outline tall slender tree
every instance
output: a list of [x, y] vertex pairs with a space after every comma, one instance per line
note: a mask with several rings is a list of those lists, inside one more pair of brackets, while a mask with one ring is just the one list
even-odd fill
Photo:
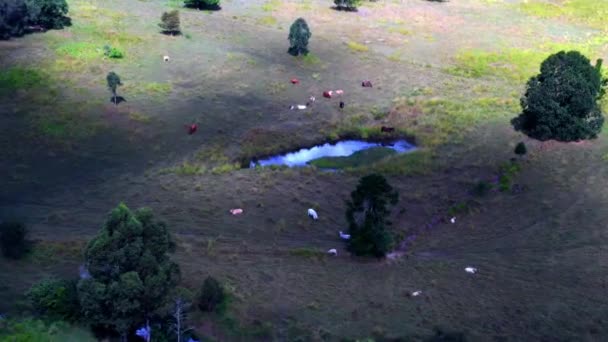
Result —
[[107, 85], [110, 91], [112, 92], [113, 98], [115, 105], [117, 105], [117, 87], [121, 85], [122, 85], [120, 78], [115, 72], [109, 72], [106, 78], [107, 82]]
[[308, 42], [312, 35], [310, 31], [309, 27], [304, 18], [299, 18], [291, 25], [288, 39], [290, 42], [290, 48], [288, 49], [288, 53], [294, 56], [298, 56], [300, 54], [304, 55], [308, 54]]

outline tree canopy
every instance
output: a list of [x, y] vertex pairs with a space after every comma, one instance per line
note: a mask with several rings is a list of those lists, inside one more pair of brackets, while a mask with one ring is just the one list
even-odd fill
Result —
[[202, 9], [213, 10], [217, 10], [221, 9], [220, 4], [220, 0], [185, 0], [184, 3], [185, 7], [192, 8]]
[[133, 212], [123, 203], [112, 211], [103, 227], [96, 237], [90, 241], [85, 251], [85, 264], [91, 276], [80, 280], [78, 284], [78, 295], [83, 314], [91, 323], [117, 332], [125, 336], [148, 317], [164, 305], [169, 291], [179, 282], [179, 266], [170, 260], [169, 255], [175, 248], [167, 227], [164, 223], [154, 220], [152, 213], [149, 209], [141, 209]]
[[39, 26], [44, 29], [60, 29], [71, 24], [71, 20], [67, 15], [69, 8], [66, 0], [4, 0], [0, 2], [0, 39], [8, 39], [11, 37], [18, 37], [28, 32], [29, 28], [33, 26]]
[[511, 121], [516, 130], [521, 131], [531, 137], [543, 141], [553, 139], [560, 141], [572, 141], [595, 138], [601, 130], [604, 120], [598, 101], [603, 97], [607, 80], [602, 79], [601, 68], [602, 60], [598, 60], [595, 66], [591, 65], [589, 59], [576, 51], [566, 52], [562, 51], [548, 57], [541, 65], [540, 74], [531, 78], [527, 83], [526, 91], [520, 102], [523, 110], [521, 114]]
[[357, 255], [366, 255], [380, 257], [384, 257], [393, 244], [393, 239], [391, 234], [387, 228], [390, 211], [389, 205], [395, 205], [398, 201], [398, 192], [391, 187], [383, 176], [378, 174], [372, 174], [361, 178], [357, 187], [351, 194], [351, 199], [347, 203], [346, 218], [349, 224], [350, 233], [351, 237], [348, 241], [348, 250]]
[[306, 22], [303, 18], [299, 18], [291, 25], [288, 39], [290, 42], [290, 47], [288, 53], [294, 56], [298, 56], [300, 54], [308, 55], [308, 42], [312, 34]]
[[179, 11], [174, 10], [169, 12], [164, 12], [161, 17], [161, 23], [159, 23], [159, 27], [161, 28], [163, 33], [171, 34], [172, 35], [180, 33], [180, 22]]

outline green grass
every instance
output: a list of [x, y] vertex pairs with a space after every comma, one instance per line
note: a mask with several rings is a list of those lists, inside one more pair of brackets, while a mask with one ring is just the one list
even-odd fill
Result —
[[281, 3], [281, 1], [279, 0], [267, 0], [261, 7], [261, 9], [265, 12], [271, 12], [276, 10], [280, 7]]
[[320, 65], [321, 61], [319, 57], [312, 53], [308, 53], [308, 54], [300, 56], [297, 58], [306, 66], [313, 66]]
[[389, 148], [383, 147], [377, 147], [355, 152], [351, 156], [338, 157], [325, 157], [313, 160], [307, 163], [319, 168], [334, 169], [356, 168], [362, 166], [369, 165], [387, 157], [397, 154], [397, 152]]
[[258, 19], [257, 23], [261, 25], [269, 26], [273, 26], [277, 25], [278, 22], [276, 18], [272, 16], [265, 16], [259, 19]]
[[162, 83], [152, 82], [144, 85], [144, 89], [148, 94], [157, 95], [168, 95], [172, 90], [172, 85], [168, 83]]
[[190, 176], [203, 174], [205, 172], [205, 168], [203, 166], [185, 161], [183, 163], [175, 167], [161, 170], [160, 174], [165, 174], [170, 173], [182, 176]]
[[381, 173], [387, 175], [397, 175], [401, 176], [406, 175], [422, 175], [427, 174], [434, 169], [433, 153], [428, 150], [424, 150], [420, 149], [409, 153], [395, 155], [395, 156], [381, 160], [372, 165], [356, 169], [355, 172], [362, 175], [373, 172]]
[[347, 44], [348, 48], [353, 51], [358, 52], [365, 52], [369, 50], [369, 47], [365, 45], [356, 42], [350, 41]]
[[57, 54], [64, 56], [68, 56], [73, 58], [89, 60], [102, 57], [103, 55], [102, 46], [93, 43], [87, 42], [69, 42], [59, 46], [56, 50]]
[[584, 24], [595, 28], [604, 29], [608, 29], [608, 23], [605, 18], [608, 17], [608, 2], [604, 1], [576, 0], [567, 0], [560, 4], [556, 4], [543, 1], [528, 1], [524, 2], [519, 5], [520, 9], [524, 12], [531, 15], [543, 18], [548, 18], [563, 17], [569, 20]]
[[27, 89], [35, 87], [44, 87], [49, 85], [49, 79], [48, 75], [35, 69], [16, 67], [12, 68], [4, 69], [0, 70], [0, 94], [6, 93], [21, 89]]
[[36, 113], [31, 119], [32, 123], [38, 132], [44, 136], [53, 140], [60, 141], [71, 141], [84, 139], [95, 135], [101, 127], [101, 123], [88, 117], [77, 114], [67, 111]]
[[317, 259], [318, 258], [322, 258], [326, 256], [325, 252], [319, 250], [314, 248], [297, 248], [289, 251], [289, 254], [293, 256], [294, 256]]

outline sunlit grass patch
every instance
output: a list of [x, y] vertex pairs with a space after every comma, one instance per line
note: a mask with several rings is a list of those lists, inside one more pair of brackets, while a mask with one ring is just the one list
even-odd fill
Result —
[[152, 94], [161, 95], [165, 95], [169, 94], [172, 90], [172, 85], [168, 83], [162, 83], [152, 82], [144, 85], [144, 89], [147, 93]]
[[56, 50], [59, 55], [69, 56], [74, 58], [85, 59], [92, 59], [97, 58], [103, 56], [102, 47], [92, 43], [88, 42], [69, 42], [59, 46]]
[[277, 25], [278, 22], [276, 18], [272, 16], [265, 16], [257, 20], [257, 23], [261, 25], [269, 26], [273, 26]]
[[185, 161], [183, 163], [175, 167], [171, 168], [164, 169], [159, 172], [162, 174], [173, 174], [185, 176], [199, 175], [204, 173], [205, 169], [202, 165]]
[[261, 7], [262, 10], [266, 12], [271, 12], [276, 10], [280, 7], [281, 3], [281, 1], [279, 0], [267, 0]]
[[0, 94], [7, 93], [11, 91], [22, 89], [28, 89], [34, 87], [43, 87], [48, 85], [49, 81], [48, 75], [35, 69], [15, 67], [11, 68], [0, 70]]
[[394, 155], [362, 168], [355, 170], [355, 172], [363, 174], [374, 172], [381, 173], [387, 175], [419, 175], [426, 174], [432, 171], [434, 166], [433, 156], [432, 152], [425, 150], [417, 150], [412, 152], [403, 154], [398, 154]]
[[321, 60], [319, 57], [312, 53], [308, 53], [308, 54], [301, 56], [299, 59], [304, 65], [309, 66], [315, 66], [321, 64]]
[[137, 111], [131, 111], [133, 112], [129, 112], [128, 116], [131, 120], [142, 123], [149, 123], [151, 120], [150, 116], [147, 115]]
[[365, 52], [369, 50], [369, 47], [365, 45], [356, 42], [350, 41], [347, 43], [348, 48], [356, 52]]
[[562, 17], [593, 27], [603, 29], [608, 29], [608, 23], [606, 19], [608, 16], [608, 2], [604, 1], [576, 0], [568, 0], [558, 4], [544, 1], [526, 1], [518, 5], [523, 12], [531, 15], [543, 18]]
[[391, 27], [389, 30], [389, 32], [393, 32], [398, 33], [405, 36], [406, 35], [410, 35], [411, 33], [411, 31], [403, 27]]

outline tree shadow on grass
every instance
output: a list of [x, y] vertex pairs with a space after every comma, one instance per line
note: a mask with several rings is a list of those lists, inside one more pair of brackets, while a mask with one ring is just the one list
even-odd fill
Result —
[[358, 9], [354, 7], [336, 6], [331, 6], [330, 8], [336, 11], [347, 12], [358, 12]]
[[120, 96], [117, 96], [115, 102], [115, 97], [111, 97], [110, 102], [114, 104], [119, 104], [123, 102], [127, 102], [127, 101], [124, 97]]

